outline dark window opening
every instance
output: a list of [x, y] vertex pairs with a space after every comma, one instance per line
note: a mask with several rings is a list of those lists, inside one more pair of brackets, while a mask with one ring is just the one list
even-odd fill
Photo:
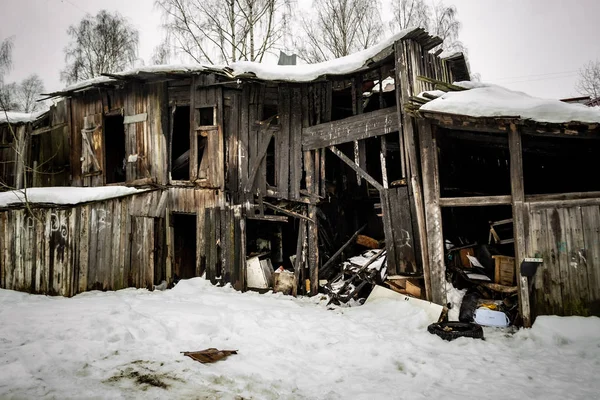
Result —
[[105, 175], [107, 184], [113, 183], [126, 182], [126, 167], [125, 132], [123, 123], [124, 119], [122, 115], [105, 116], [104, 125], [105, 165]]
[[171, 159], [172, 161], [171, 176], [173, 180], [190, 180], [189, 166], [190, 146], [190, 106], [177, 106], [175, 110], [173, 121]]
[[263, 121], [269, 120], [270, 118], [269, 124], [270, 126], [274, 126], [278, 125], [279, 121], [278, 108], [277, 104], [264, 104], [263, 107], [263, 115], [262, 117]]
[[196, 214], [188, 214], [172, 213], [172, 223], [174, 235], [174, 262], [173, 271], [175, 280], [182, 279], [188, 279], [196, 276], [196, 260], [197, 254], [196, 243], [197, 233], [196, 222], [197, 224]]
[[213, 126], [215, 125], [214, 114], [214, 107], [202, 107], [197, 109], [198, 115], [199, 126]]
[[331, 121], [340, 120], [349, 117], [353, 115], [352, 87], [350, 86], [343, 89], [335, 90], [337, 89], [332, 90], [332, 110]]
[[207, 167], [208, 157], [206, 157], [208, 139], [206, 131], [201, 133], [201, 134], [197, 136], [197, 158], [198, 174], [198, 178], [203, 179], [207, 178]]
[[385, 135], [385, 154], [387, 174], [388, 182], [390, 186], [394, 186], [394, 183], [399, 181], [404, 178], [402, 171], [402, 159], [403, 155], [401, 153], [399, 132], [396, 132]]
[[597, 157], [600, 152], [600, 139], [568, 138], [522, 135], [524, 188], [526, 194], [549, 194], [594, 191], [600, 191], [600, 176], [594, 172], [598, 169]]
[[275, 139], [276, 138], [272, 137], [269, 143], [266, 154], [265, 158], [266, 164], [266, 183], [271, 186], [276, 186], [276, 162], [275, 143]]
[[437, 134], [438, 158], [441, 197], [481, 196], [488, 195], [507, 195], [511, 193], [510, 178], [510, 160], [508, 148], [508, 136], [500, 134], [476, 133], [461, 131], [440, 129]]

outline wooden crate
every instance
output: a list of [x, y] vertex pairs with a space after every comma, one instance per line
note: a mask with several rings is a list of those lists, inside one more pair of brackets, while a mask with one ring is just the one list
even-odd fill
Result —
[[509, 286], [513, 286], [515, 281], [515, 261], [514, 257], [504, 256], [499, 255], [495, 255], [491, 257], [495, 260], [495, 277], [494, 282], [502, 285]]

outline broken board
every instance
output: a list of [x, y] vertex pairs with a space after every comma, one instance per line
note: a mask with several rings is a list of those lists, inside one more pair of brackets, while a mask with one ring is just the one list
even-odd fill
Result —
[[432, 323], [438, 322], [443, 311], [443, 307], [437, 304], [398, 293], [394, 291], [378, 285], [375, 285], [369, 297], [366, 299], [365, 304], [376, 300], [383, 299], [399, 300], [407, 302], [413, 306], [424, 310], [431, 324]]

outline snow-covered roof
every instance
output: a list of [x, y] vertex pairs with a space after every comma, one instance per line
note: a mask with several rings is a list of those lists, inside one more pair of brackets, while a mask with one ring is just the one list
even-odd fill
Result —
[[437, 97], [421, 106], [419, 111], [425, 111], [461, 115], [473, 117], [512, 117], [546, 123], [567, 123], [571, 122], [594, 123], [600, 123], [600, 109], [587, 107], [581, 104], [568, 104], [558, 100], [537, 98], [518, 91], [513, 91], [497, 85], [466, 81], [453, 84], [469, 90], [443, 92], [435, 91], [421, 93], [419, 97], [426, 98]]
[[26, 203], [35, 204], [72, 205], [103, 200], [141, 193], [147, 190], [121, 186], [107, 186], [105, 187], [58, 187], [32, 188], [21, 190], [16, 190], [5, 192], [0, 192], [0, 208], [5, 207], [18, 205]]
[[16, 112], [10, 111], [5, 112], [0, 110], [0, 124], [6, 123], [8, 122], [12, 124], [18, 124], [29, 123], [34, 121], [46, 112], [47, 110], [31, 113]]
[[131, 78], [147, 74], [190, 74], [204, 72], [209, 70], [214, 71], [222, 71], [222, 67], [201, 65], [202, 64], [173, 64], [169, 65], [156, 65], [140, 67], [115, 73], [108, 76], [101, 76], [78, 82], [64, 88], [61, 92], [74, 92], [91, 87], [118, 82], [122, 79]]
[[262, 80], [271, 80], [297, 82], [309, 82], [326, 75], [345, 75], [353, 73], [368, 65], [375, 58], [383, 58], [388, 54], [382, 55], [379, 54], [388, 50], [392, 51], [392, 47], [395, 42], [413, 32], [416, 28], [410, 28], [390, 36], [376, 45], [347, 56], [315, 64], [293, 65], [279, 65], [258, 63], [246, 61], [242, 61], [234, 63], [229, 66], [234, 77], [248, 74], [252, 74]]
[[55, 96], [66, 94], [108, 84], [113, 84], [128, 78], [141, 78], [163, 74], [179, 74], [184, 75], [205, 72], [213, 72], [221, 74], [233, 79], [250, 77], [262, 80], [267, 80], [293, 82], [310, 82], [327, 75], [344, 75], [351, 74], [387, 57], [393, 52], [393, 44], [398, 40], [412, 38], [420, 42], [426, 50], [440, 43], [441, 39], [431, 36], [421, 28], [408, 28], [391, 36], [371, 47], [350, 55], [321, 63], [296, 65], [280, 65], [243, 61], [235, 62], [228, 66], [218, 65], [184, 64], [146, 66], [98, 77], [73, 84], [58, 92], [49, 94]]

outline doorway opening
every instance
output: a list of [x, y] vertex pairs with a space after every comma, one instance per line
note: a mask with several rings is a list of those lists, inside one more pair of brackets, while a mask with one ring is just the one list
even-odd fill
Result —
[[125, 140], [124, 117], [121, 115], [105, 116], [104, 127], [105, 163], [105, 174], [106, 184], [126, 182], [126, 157]]

